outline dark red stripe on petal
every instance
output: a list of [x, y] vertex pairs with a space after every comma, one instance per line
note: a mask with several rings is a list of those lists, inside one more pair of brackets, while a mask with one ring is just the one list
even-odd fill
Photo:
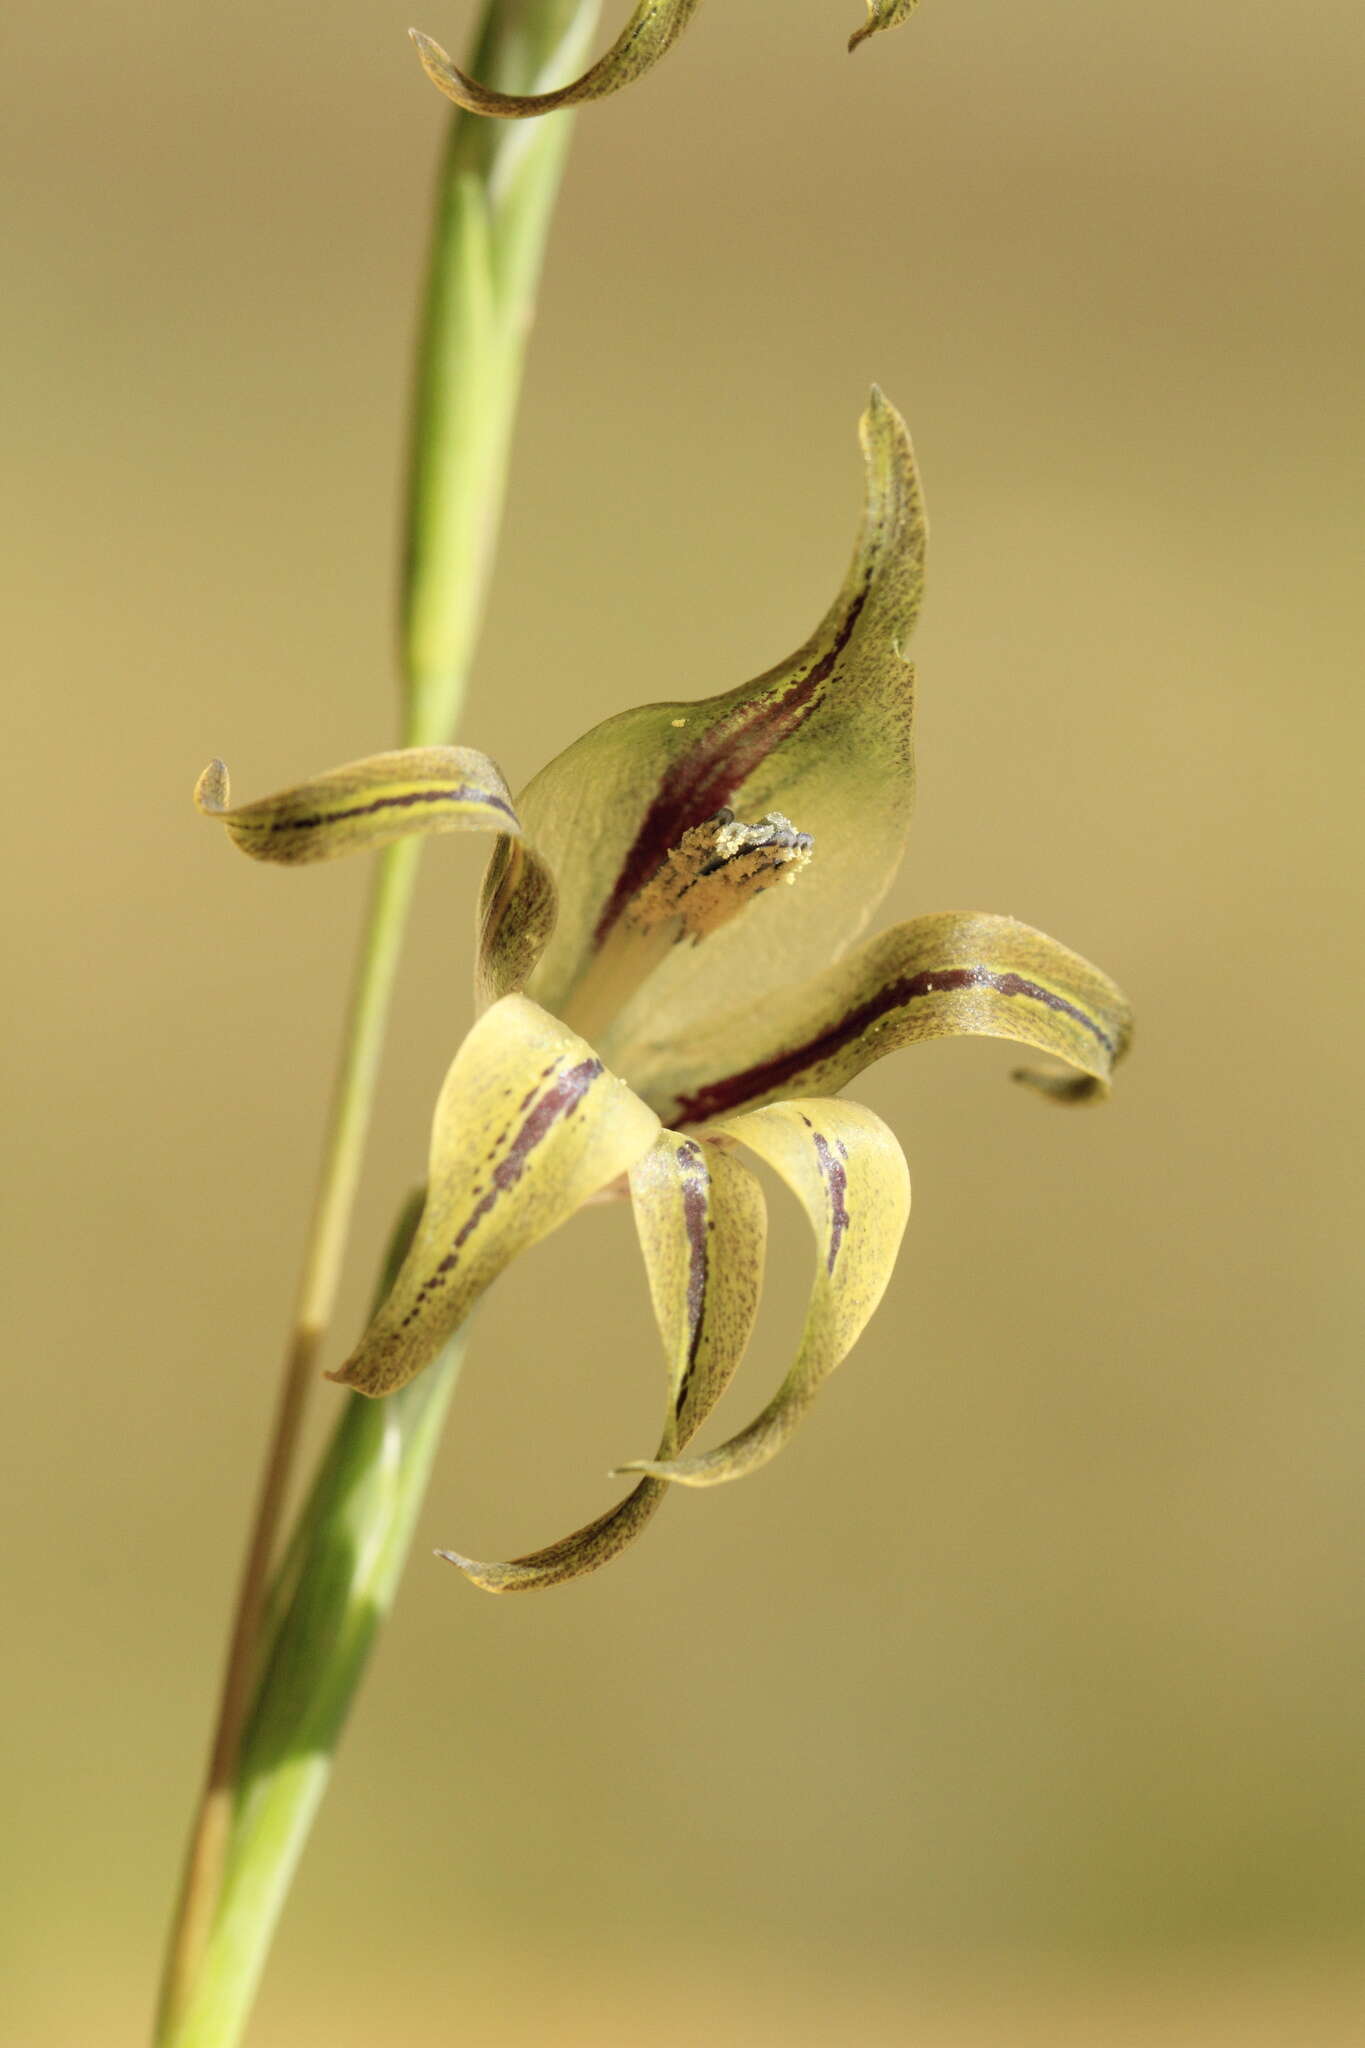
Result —
[[241, 829], [279, 833], [308, 830], [377, 814], [390, 809], [406, 809], [417, 805], [446, 802], [474, 802], [496, 809], [516, 823], [515, 813], [507, 802], [486, 791], [467, 786], [450, 786], [381, 797], [343, 809], [309, 815], [263, 820], [240, 816], [232, 821]]
[[825, 685], [854, 631], [867, 600], [870, 582], [855, 595], [831, 645], [806, 674], [795, 679], [774, 699], [748, 700], [717, 722], [667, 768], [603, 908], [594, 933], [594, 944], [599, 946], [633, 897], [651, 880], [686, 831], [727, 804], [777, 747], [794, 735], [818, 707]]
[[1118, 1051], [1114, 1040], [1098, 1021], [1065, 997], [1012, 971], [1000, 973], [983, 966], [930, 969], [892, 982], [815, 1038], [747, 1069], [703, 1086], [694, 1094], [679, 1098], [676, 1122], [693, 1124], [719, 1116], [754, 1098], [768, 1094], [856, 1042], [868, 1028], [883, 1017], [931, 995], [986, 987], [1005, 997], [1031, 1000], [1070, 1018], [1087, 1030], [1113, 1059]]
[[419, 1291], [401, 1326], [405, 1328], [419, 1315], [427, 1297], [443, 1284], [458, 1263], [460, 1253], [473, 1231], [501, 1197], [521, 1179], [531, 1154], [556, 1125], [574, 1113], [588, 1090], [605, 1070], [596, 1058], [583, 1061], [561, 1074], [545, 1091], [528, 1114], [492, 1174], [489, 1187], [471, 1211], [455, 1237], [452, 1248]]
[[709, 1245], [708, 1237], [710, 1177], [700, 1145], [689, 1141], [679, 1147], [678, 1156], [682, 1186], [683, 1220], [689, 1248], [689, 1266], [686, 1301], [689, 1335], [686, 1363], [675, 1400], [675, 1413], [681, 1413], [691, 1384], [701, 1340], [708, 1279]]
[[832, 1274], [850, 1218], [846, 1204], [847, 1174], [843, 1158], [837, 1155], [821, 1132], [813, 1131], [813, 1141], [822, 1178], [825, 1183], [830, 1207], [831, 1223], [830, 1239], [826, 1262], [827, 1272]]

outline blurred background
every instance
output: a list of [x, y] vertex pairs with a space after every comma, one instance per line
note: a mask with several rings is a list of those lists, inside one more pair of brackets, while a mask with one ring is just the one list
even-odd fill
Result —
[[[1359, 955], [1360, 25], [1354, 0], [1097, 8], [1087, 0], [928, 0], [911, 25], [844, 58], [861, 0], [715, 1], [648, 83], [581, 116], [531, 358], [498, 577], [462, 737], [494, 753], [514, 787], [588, 723], [644, 698], [713, 693], [788, 653], [838, 585], [859, 509], [855, 419], [875, 376], [912, 421], [935, 524], [921, 670], [920, 813], [889, 916], [963, 906], [1017, 913], [1104, 964], [1135, 997], [1139, 1046], [1108, 1109], [1065, 1115], [1008, 1086], [1009, 1048], [964, 1042], [902, 1054], [858, 1085], [905, 1141], [917, 1206], [883, 1312], [785, 1458], [755, 1482], [670, 1502], [646, 1541], [599, 1578], [537, 1599], [492, 1601], [429, 1557], [433, 1543], [501, 1556], [553, 1538], [613, 1498], [606, 1468], [652, 1442], [659, 1366], [627, 1213], [595, 1210], [518, 1265], [486, 1305], [407, 1579], [284, 1925], [252, 2037], [259, 2047], [860, 2042], [938, 2048], [1358, 2043], [1365, 2029], [1365, 1425], [1359, 1383]], [[289, 1306], [365, 876], [357, 866], [284, 875], [243, 863], [189, 807], [195, 773], [220, 752], [244, 797], [393, 742], [393, 571], [413, 309], [443, 111], [405, 42], [409, 0], [90, 8], [64, 24], [23, 3], [5, 33], [5, 605], [11, 681], [12, 1355], [0, 1538], [8, 1565], [3, 2036], [22, 2048], [142, 2043]], [[420, 1173], [433, 1094], [465, 1024], [479, 843], [441, 840], [429, 851], [335, 1349], [354, 1336], [394, 1200]], [[730, 1426], [774, 1383], [798, 1328], [809, 1257], [800, 1222], [778, 1208], [765, 1316]], [[459, 49], [473, 0], [448, 0], [420, 24]]]

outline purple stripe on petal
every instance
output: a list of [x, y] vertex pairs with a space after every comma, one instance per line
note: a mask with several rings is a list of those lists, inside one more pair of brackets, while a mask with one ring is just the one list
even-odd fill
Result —
[[781, 1087], [796, 1076], [830, 1058], [854, 1042], [879, 1019], [931, 995], [984, 987], [1007, 998], [1034, 1001], [1075, 1021], [1088, 1031], [1112, 1059], [1118, 1053], [1114, 1040], [1098, 1021], [1064, 996], [1013, 971], [1001, 972], [981, 966], [930, 969], [891, 982], [814, 1038], [751, 1067], [702, 1086], [693, 1094], [679, 1098], [675, 1121], [688, 1124], [701, 1123]]

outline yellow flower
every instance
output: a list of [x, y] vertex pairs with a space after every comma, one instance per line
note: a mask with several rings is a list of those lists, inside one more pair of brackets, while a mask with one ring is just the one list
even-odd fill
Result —
[[[371, 1396], [389, 1393], [423, 1370], [505, 1265], [592, 1199], [618, 1185], [631, 1198], [670, 1374], [662, 1442], [627, 1500], [558, 1545], [503, 1565], [451, 1559], [493, 1591], [544, 1585], [596, 1568], [640, 1531], [672, 1482], [701, 1487], [753, 1471], [776, 1453], [871, 1317], [889, 1280], [909, 1212], [909, 1176], [897, 1140], [874, 1113], [836, 1096], [871, 1061], [916, 1040], [967, 1033], [1009, 1038], [1068, 1063], [1071, 1073], [1021, 1075], [1058, 1100], [1100, 1096], [1131, 1034], [1128, 1004], [1107, 976], [1045, 935], [1002, 915], [950, 912], [918, 918], [856, 943], [900, 862], [912, 802], [914, 674], [905, 654], [921, 600], [926, 525], [911, 446], [900, 416], [876, 390], [862, 424], [867, 506], [852, 564], [834, 605], [798, 653], [754, 681], [707, 700], [645, 705], [604, 722], [547, 765], [513, 806], [496, 767], [471, 749], [437, 748], [381, 755], [233, 811], [221, 763], [206, 770], [197, 795], [251, 855], [298, 864], [425, 830], [494, 829], [499, 835], [483, 891], [478, 974], [481, 1015], [454, 1058], [435, 1112], [425, 1210], [392, 1289], [337, 1379]], [[708, 1453], [686, 1451], [740, 1362], [758, 1305], [765, 1230], [764, 1198], [741, 1153], [771, 1165], [807, 1210], [817, 1242], [815, 1278], [799, 1353], [776, 1396], [742, 1432]]]

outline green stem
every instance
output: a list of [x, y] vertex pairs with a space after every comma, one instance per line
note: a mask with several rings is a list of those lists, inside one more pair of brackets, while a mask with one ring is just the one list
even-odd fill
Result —
[[389, 847], [379, 858], [363, 935], [340, 1065], [329, 1115], [329, 1129], [304, 1256], [293, 1329], [240, 1582], [206, 1779], [191, 1839], [161, 1992], [157, 2039], [169, 2039], [191, 1993], [212, 1929], [230, 1843], [241, 1742], [259, 1666], [259, 1646], [270, 1572], [274, 1562], [309, 1393], [314, 1386], [323, 1339], [330, 1322], [368, 1129], [397, 967], [416, 874], [420, 841], [412, 840]]
[[[381, 1407], [350, 1399], [287, 1554], [289, 1583], [269, 1593], [306, 1405], [334, 1307], [419, 852], [416, 840], [381, 855], [364, 934], [283, 1381], [241, 1580], [207, 1781], [197, 1815], [169, 1948], [156, 2033], [157, 2048], [235, 2048], [368, 1651], [394, 1593], [454, 1379], [454, 1354]], [[455, 115], [442, 165], [418, 364], [402, 611], [403, 735], [407, 744], [441, 743], [454, 730], [477, 633], [501, 510], [509, 444], [548, 227], [567, 149], [570, 117], [561, 114], [520, 127]], [[595, 29], [599, 0], [489, 0], [473, 69], [502, 91], [542, 91], [580, 69]], [[279, 1622], [267, 1657], [261, 1645], [267, 1614]]]
[[[184, 2003], [164, 2037], [168, 2048], [222, 2048], [241, 2039], [274, 1931], [329, 1778], [335, 1749], [379, 1628], [392, 1606], [460, 1364], [463, 1337], [457, 1337], [426, 1374], [383, 1403], [350, 1396], [302, 1512], [253, 1710], [244, 1733], [236, 1774], [229, 1853], [210, 1934]], [[390, 1278], [415, 1220], [411, 1213], [400, 1227], [389, 1263]]]

